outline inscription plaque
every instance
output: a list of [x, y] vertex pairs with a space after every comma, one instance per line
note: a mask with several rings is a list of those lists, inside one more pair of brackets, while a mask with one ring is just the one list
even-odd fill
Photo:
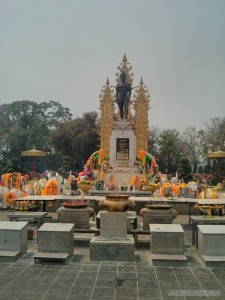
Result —
[[129, 160], [129, 139], [127, 138], [117, 138], [116, 141], [116, 159], [119, 160]]

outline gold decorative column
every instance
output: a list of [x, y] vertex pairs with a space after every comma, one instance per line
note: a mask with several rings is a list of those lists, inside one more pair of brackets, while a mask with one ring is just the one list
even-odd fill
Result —
[[143, 82], [142, 78], [141, 77], [140, 84], [137, 88], [136, 88], [132, 103], [134, 107], [135, 112], [135, 116], [134, 120], [135, 124], [136, 142], [136, 150], [138, 154], [139, 150], [143, 150], [148, 151], [148, 139], [149, 135], [148, 124], [148, 110], [150, 109], [149, 105], [150, 99], [149, 101], [150, 96], [146, 87]]
[[106, 84], [103, 88], [100, 95], [100, 108], [101, 112], [100, 123], [100, 148], [104, 149], [106, 158], [109, 158], [110, 142], [110, 138], [112, 130], [113, 119], [114, 115], [114, 102], [113, 95], [114, 89], [109, 85], [109, 81], [107, 78]]

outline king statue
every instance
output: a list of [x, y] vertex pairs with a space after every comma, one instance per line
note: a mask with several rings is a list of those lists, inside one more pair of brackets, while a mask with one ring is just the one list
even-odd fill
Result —
[[128, 117], [128, 107], [131, 95], [131, 90], [132, 90], [131, 86], [126, 80], [126, 73], [124, 72], [123, 71], [120, 75], [120, 82], [117, 84], [116, 89], [116, 102], [118, 105], [121, 119], [127, 119]]

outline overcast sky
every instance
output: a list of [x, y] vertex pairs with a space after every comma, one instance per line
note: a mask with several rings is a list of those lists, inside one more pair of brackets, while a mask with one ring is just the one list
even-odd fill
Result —
[[149, 122], [151, 126], [182, 130], [189, 125], [204, 129], [204, 122], [216, 117], [225, 117], [225, 0], [220, 0], [0, 0], [0, 104], [9, 103], [20, 100], [29, 100], [39, 102], [54, 100], [69, 108], [75, 117], [89, 111], [99, 111], [99, 94], [108, 77], [111, 85], [116, 85], [115, 72], [125, 53], [133, 69], [134, 76], [133, 85], [139, 85], [141, 76], [151, 95], [150, 101]]

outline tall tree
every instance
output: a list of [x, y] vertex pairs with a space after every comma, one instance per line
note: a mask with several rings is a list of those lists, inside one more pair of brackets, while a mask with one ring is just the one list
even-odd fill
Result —
[[204, 129], [205, 137], [205, 150], [208, 151], [204, 154], [207, 154], [207, 152], [214, 151], [219, 149], [221, 150], [225, 150], [225, 117], [223, 118], [214, 118], [210, 119], [210, 121], [204, 123], [206, 127], [205, 131]]
[[193, 172], [196, 173], [197, 171], [197, 167], [198, 163], [202, 157], [201, 143], [201, 139], [202, 137], [201, 132], [197, 131], [196, 127], [192, 126], [188, 126], [183, 133], [181, 137], [182, 144], [182, 148], [183, 154], [185, 154], [190, 161], [193, 166]]
[[178, 176], [179, 179], [183, 179], [186, 183], [191, 180], [192, 177], [191, 166], [190, 160], [185, 156], [182, 156], [179, 161], [177, 168], [177, 172]]
[[61, 104], [53, 101], [48, 102], [43, 102], [39, 104], [32, 101], [23, 100], [21, 101], [17, 101], [7, 104], [0, 105], [0, 136], [2, 142], [0, 148], [0, 169], [4, 165], [4, 161], [10, 159], [10, 157], [20, 157], [22, 151], [30, 148], [35, 144], [37, 149], [48, 151], [51, 147], [48, 140], [49, 135], [49, 131], [54, 125], [56, 121], [63, 121], [71, 119], [72, 115], [67, 108], [63, 108]]
[[51, 131], [51, 141], [57, 151], [61, 153], [62, 156], [69, 156], [71, 164], [70, 168], [74, 170], [81, 169], [88, 158], [93, 152], [97, 150], [98, 129], [97, 124], [97, 112], [88, 112], [83, 114], [83, 118], [79, 117], [73, 120], [66, 122], [58, 122], [56, 125], [56, 129]]
[[176, 171], [176, 166], [180, 157], [181, 153], [181, 149], [180, 136], [179, 132], [175, 129], [173, 130], [163, 130], [161, 134], [160, 133], [159, 146], [159, 166], [162, 171], [168, 173], [175, 173]]

